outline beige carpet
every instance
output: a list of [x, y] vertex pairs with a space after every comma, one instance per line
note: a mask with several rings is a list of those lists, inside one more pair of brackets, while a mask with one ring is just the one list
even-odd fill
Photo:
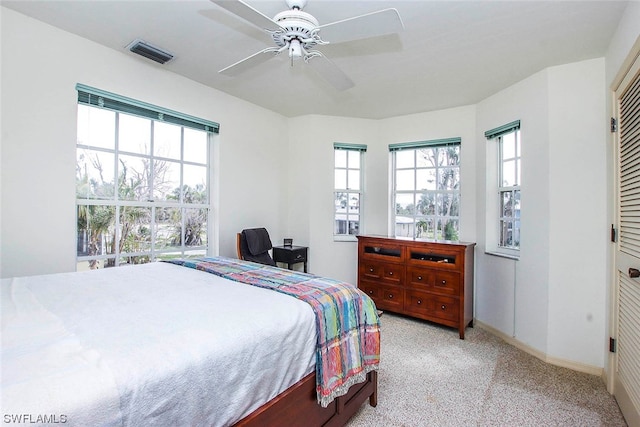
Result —
[[468, 328], [464, 340], [460, 340], [456, 330], [396, 315], [385, 313], [382, 317], [381, 367], [379, 373], [378, 404], [376, 409], [365, 404], [349, 423], [349, 427], [372, 426], [536, 426], [626, 426], [615, 400], [607, 391], [601, 378], [548, 364], [510, 345], [488, 332], [479, 328]]

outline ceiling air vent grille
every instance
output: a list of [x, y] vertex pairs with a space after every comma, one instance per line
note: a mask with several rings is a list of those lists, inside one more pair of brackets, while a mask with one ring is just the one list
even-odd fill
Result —
[[136, 40], [127, 47], [130, 51], [145, 57], [161, 64], [164, 64], [172, 59], [173, 55], [163, 50], [153, 46], [142, 40]]

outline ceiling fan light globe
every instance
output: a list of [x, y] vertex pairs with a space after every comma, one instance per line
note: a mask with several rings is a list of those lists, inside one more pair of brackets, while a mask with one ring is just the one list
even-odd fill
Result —
[[289, 48], [289, 56], [294, 59], [294, 60], [302, 57], [302, 49], [300, 41], [296, 39], [292, 40], [291, 40]]

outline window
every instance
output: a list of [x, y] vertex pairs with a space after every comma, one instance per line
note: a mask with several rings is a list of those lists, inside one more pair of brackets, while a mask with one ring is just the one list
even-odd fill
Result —
[[363, 193], [363, 169], [365, 145], [334, 143], [334, 240], [354, 240], [354, 236], [359, 234], [361, 227], [362, 213], [361, 209]]
[[[520, 246], [521, 210], [521, 147], [520, 122], [516, 121], [484, 133], [490, 142], [487, 157], [490, 164], [492, 156], [496, 156], [496, 167], [488, 166], [488, 186], [487, 203], [488, 209], [487, 222], [488, 226], [487, 241], [489, 250], [494, 250], [499, 254], [518, 256]], [[491, 169], [495, 170], [495, 175], [491, 175]]]
[[420, 238], [459, 241], [460, 189], [460, 138], [445, 139], [429, 141], [395, 144], [389, 146], [392, 158], [393, 202], [392, 213], [395, 237]]
[[76, 169], [77, 255], [77, 269], [81, 270], [144, 263], [170, 257], [205, 255], [208, 247], [208, 230], [210, 206], [209, 195], [209, 154], [211, 134], [217, 131], [218, 125], [212, 122], [196, 121], [191, 117], [137, 102], [117, 95], [78, 85], [77, 160]]

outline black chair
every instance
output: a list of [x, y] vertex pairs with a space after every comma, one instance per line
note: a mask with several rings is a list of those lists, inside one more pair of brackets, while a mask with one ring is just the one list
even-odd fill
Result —
[[253, 228], [251, 229], [244, 229], [241, 233], [237, 233], [237, 251], [239, 259], [245, 260], [267, 265], [276, 266], [276, 264], [270, 255], [268, 250], [272, 249], [272, 243], [266, 228]]

